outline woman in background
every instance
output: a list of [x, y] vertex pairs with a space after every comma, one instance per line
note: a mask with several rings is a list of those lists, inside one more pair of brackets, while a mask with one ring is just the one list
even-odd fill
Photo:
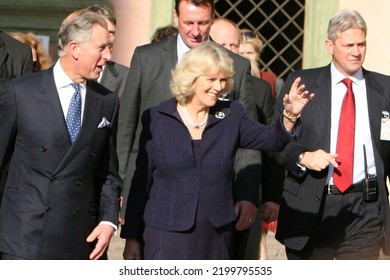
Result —
[[47, 69], [52, 66], [52, 60], [50, 56], [48, 54], [43, 45], [37, 38], [35, 34], [31, 32], [26, 33], [18, 32], [10, 32], [9, 35], [22, 42], [30, 46], [32, 50], [33, 64], [33, 72], [34, 72]]
[[264, 71], [260, 69], [260, 55], [263, 49], [263, 43], [256, 34], [252, 31], [248, 29], [241, 29], [241, 38], [239, 50], [239, 54], [247, 58], [257, 66], [254, 69], [252, 66], [252, 75], [260, 78], [266, 81], [271, 84], [272, 93], [275, 99], [279, 93], [285, 82], [280, 78], [276, 76], [276, 74], [271, 71]]

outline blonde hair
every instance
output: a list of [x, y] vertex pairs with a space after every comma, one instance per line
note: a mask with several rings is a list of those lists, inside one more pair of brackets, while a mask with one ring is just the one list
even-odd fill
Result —
[[180, 104], [185, 104], [188, 97], [192, 96], [195, 93], [194, 84], [198, 77], [218, 73], [222, 73], [226, 79], [226, 85], [224, 91], [220, 94], [230, 92], [233, 86], [233, 76], [234, 72], [233, 67], [233, 61], [229, 56], [225, 48], [211, 41], [207, 41], [193, 48], [185, 54], [181, 60], [177, 64], [175, 68], [172, 72], [172, 79], [170, 85], [171, 90], [173, 95]]
[[262, 52], [263, 48], [263, 43], [256, 33], [248, 29], [240, 29], [241, 37], [240, 43], [246, 44], [244, 43], [252, 44], [255, 48], [255, 50], [258, 54], [260, 58], [260, 53]]
[[18, 32], [10, 32], [9, 35], [23, 43], [29, 45], [31, 48], [35, 49], [37, 55], [37, 59], [39, 63], [37, 68], [36, 71], [48, 69], [52, 64], [52, 59], [48, 54], [42, 43], [38, 40], [35, 34], [31, 32], [26, 33]]

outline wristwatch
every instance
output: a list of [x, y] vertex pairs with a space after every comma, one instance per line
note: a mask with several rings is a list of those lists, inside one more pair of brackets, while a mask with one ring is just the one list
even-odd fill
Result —
[[305, 152], [303, 152], [299, 154], [298, 158], [297, 163], [301, 165], [301, 162], [304, 156]]

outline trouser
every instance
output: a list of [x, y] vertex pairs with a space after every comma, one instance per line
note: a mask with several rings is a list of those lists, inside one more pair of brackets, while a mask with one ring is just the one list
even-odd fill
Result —
[[326, 199], [320, 211], [318, 221], [314, 231], [305, 247], [301, 250], [293, 250], [286, 247], [286, 252], [288, 259], [305, 259], [321, 260], [338, 259], [361, 260], [378, 259], [383, 239], [383, 219], [379, 204], [379, 201], [369, 202], [363, 201], [363, 197], [361, 192], [354, 192], [345, 194], [325, 194]]

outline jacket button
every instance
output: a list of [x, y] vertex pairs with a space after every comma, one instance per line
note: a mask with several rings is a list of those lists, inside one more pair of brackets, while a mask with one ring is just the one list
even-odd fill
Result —
[[316, 201], [320, 201], [321, 199], [321, 197], [320, 196], [316, 196]]
[[73, 211], [73, 216], [77, 217], [78, 215], [79, 217], [79, 211]]
[[41, 146], [40, 149], [42, 152], [46, 152], [47, 151], [47, 147], [45, 146]]
[[52, 212], [51, 211], [51, 208], [49, 207], [45, 207], [45, 211], [48, 213]]
[[51, 176], [50, 179], [51, 182], [55, 182], [56, 180], [57, 179], [53, 176]]
[[96, 153], [92, 152], [91, 155], [92, 157], [96, 157]]
[[77, 186], [81, 186], [83, 183], [81, 179], [78, 179], [76, 182]]

